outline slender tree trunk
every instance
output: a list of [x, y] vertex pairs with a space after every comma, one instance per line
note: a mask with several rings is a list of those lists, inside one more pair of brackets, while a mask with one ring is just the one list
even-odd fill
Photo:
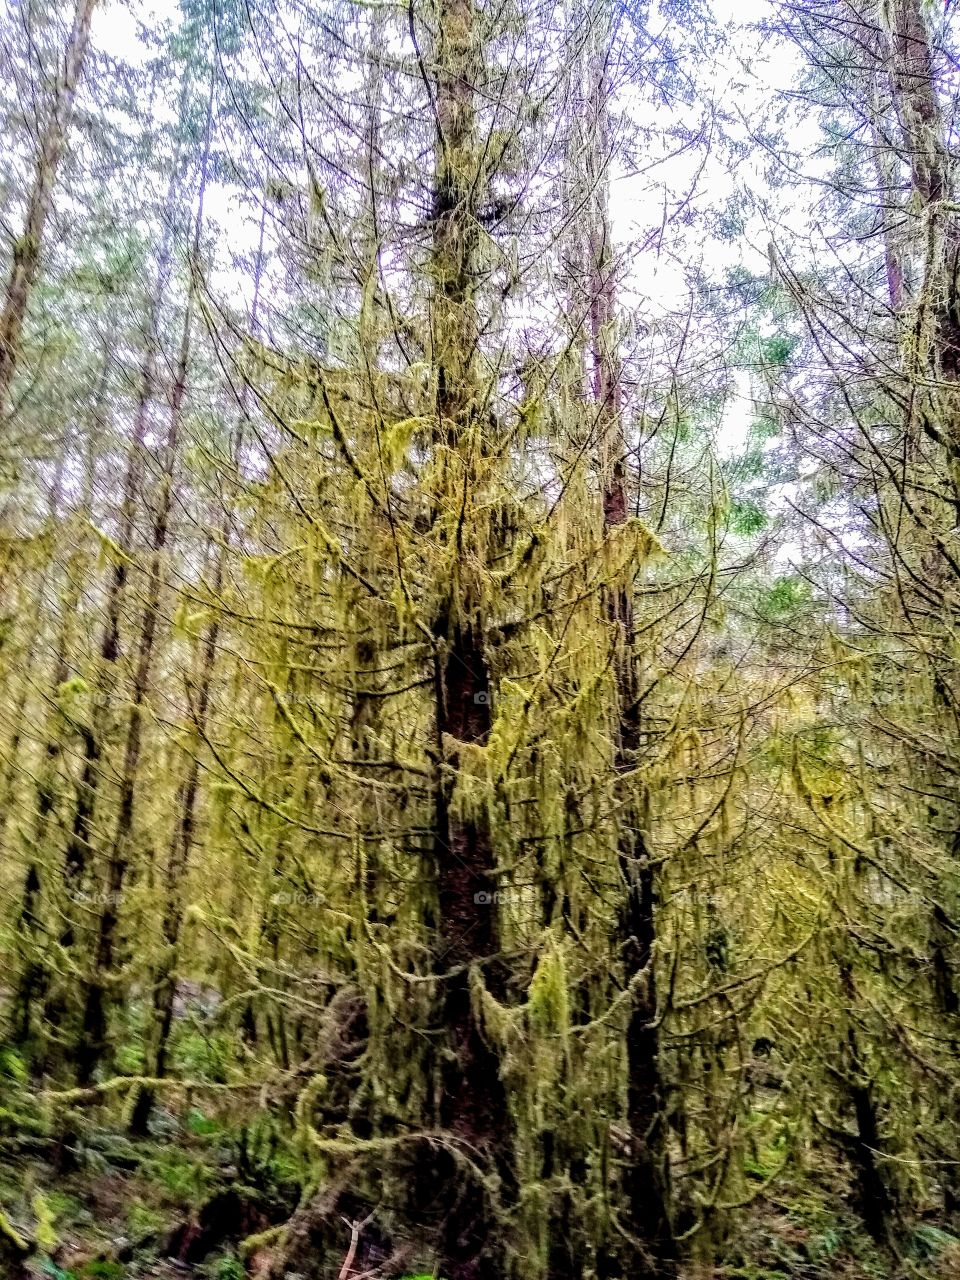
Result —
[[933, 56], [921, 0], [894, 0], [890, 12], [890, 78], [911, 182], [924, 218], [932, 224], [922, 230], [925, 243], [940, 246], [928, 263], [928, 276], [921, 283], [918, 323], [929, 314], [929, 345], [920, 344], [919, 355], [928, 359], [951, 392], [937, 398], [943, 401], [937, 422], [927, 421], [926, 428], [946, 447], [951, 464], [953, 484], [960, 503], [960, 423], [957, 419], [954, 384], [960, 381], [960, 223], [954, 210], [943, 207], [952, 197], [951, 170], [946, 126], [938, 97]]
[[[625, 1182], [626, 1198], [625, 1217], [631, 1239], [627, 1254], [631, 1277], [668, 1277], [676, 1274], [676, 1255], [670, 1220], [664, 1086], [660, 1066], [654, 945], [656, 932], [654, 875], [643, 829], [643, 805], [636, 795], [639, 784], [632, 775], [638, 764], [641, 733], [639, 710], [640, 681], [634, 649], [632, 583], [629, 577], [608, 587], [605, 606], [613, 634], [617, 714], [614, 769], [621, 778], [626, 801], [621, 810], [618, 838], [618, 861], [623, 884], [620, 925], [624, 977], [633, 994], [626, 1032], [627, 1066], [627, 1114], [630, 1137]], [[604, 526], [609, 532], [624, 524], [630, 516], [623, 409], [622, 369], [615, 338], [616, 308], [614, 265], [606, 197], [608, 156], [607, 121], [608, 84], [602, 51], [591, 66], [591, 151], [588, 176], [594, 195], [589, 232], [592, 388], [599, 425]]]
[[[42, 628], [41, 616], [38, 611], [33, 616], [29, 630], [20, 687], [13, 716], [13, 728], [0, 792], [2, 811], [0, 815], [0, 852], [6, 853], [8, 848], [8, 835], [14, 814], [16, 780], [21, 768], [20, 751], [28, 701]], [[66, 677], [65, 660], [67, 633], [80, 587], [79, 581], [74, 581], [64, 607], [54, 667], [53, 691]], [[55, 526], [62, 497], [66, 455], [66, 446], [59, 456], [50, 495], [47, 519], [50, 529]], [[38, 598], [43, 599], [54, 567], [54, 559], [44, 565], [37, 589]], [[98, 392], [98, 401], [102, 401], [105, 385], [105, 374]]]
[[[51, 973], [39, 954], [43, 927], [41, 917], [42, 884], [40, 869], [50, 821], [56, 802], [57, 765], [64, 747], [58, 712], [52, 712], [48, 722], [37, 786], [35, 822], [28, 838], [29, 851], [19, 924], [23, 945], [22, 967], [15, 988], [15, 1037], [21, 1045], [30, 1037], [33, 1005], [47, 995]], [[59, 689], [70, 676], [72, 630], [84, 587], [83, 562], [74, 570], [68, 567], [67, 588], [61, 602], [61, 615], [50, 682], [51, 702], [55, 706]], [[4, 782], [7, 800], [0, 840], [6, 848], [12, 812], [14, 778], [19, 767], [20, 741], [37, 635], [34, 629], [22, 699], [11, 749], [10, 768]], [[96, 426], [102, 426], [106, 411], [113, 343], [109, 339], [95, 395], [93, 418]], [[59, 517], [68, 449], [66, 441], [59, 459], [50, 497], [48, 520], [52, 528]], [[88, 468], [81, 513], [85, 521], [90, 517], [94, 479], [92, 463]], [[38, 589], [41, 600], [44, 596], [52, 565], [47, 565]]]
[[[149, 424], [149, 414], [156, 387], [156, 333], [160, 294], [166, 279], [167, 263], [161, 261], [145, 337], [146, 343], [133, 429], [121, 491], [115, 556], [108, 578], [97, 669], [93, 683], [93, 703], [89, 723], [79, 726], [83, 750], [70, 831], [65, 848], [63, 869], [64, 921], [60, 936], [60, 947], [71, 953], [77, 942], [75, 906], [86, 885], [92, 846], [92, 831], [102, 779], [101, 765], [109, 730], [110, 710], [115, 692], [119, 657], [121, 616], [134, 540], [137, 503], [143, 484], [144, 451]], [[45, 1010], [45, 1021], [61, 1026], [68, 1016], [63, 992], [56, 992]]]
[[[194, 750], [190, 756], [186, 777], [178, 798], [178, 818], [171, 842], [164, 880], [163, 956], [154, 979], [152, 1005], [152, 1031], [148, 1048], [147, 1074], [155, 1079], [164, 1079], [166, 1072], [169, 1040], [173, 1022], [180, 940], [184, 921], [184, 880], [188, 872], [196, 834], [201, 768], [199, 755]], [[217, 614], [206, 629], [201, 650], [193, 716], [199, 740], [205, 733], [219, 641], [221, 618]], [[220, 528], [211, 593], [218, 598], [223, 587], [227, 549], [234, 521], [230, 509], [225, 505]], [[266, 209], [264, 203], [261, 218], [250, 319], [250, 332], [256, 337], [263, 261]], [[145, 1087], [138, 1092], [131, 1114], [130, 1128], [134, 1133], [146, 1135], [154, 1100], [154, 1090]], [[234, 460], [239, 461], [243, 445], [243, 421], [237, 430], [233, 451]], [[241, 412], [247, 413], [246, 383], [241, 396]]]
[[878, 215], [882, 222], [884, 261], [888, 297], [891, 309], [895, 316], [900, 314], [906, 302], [906, 289], [900, 248], [895, 240], [892, 225], [899, 204], [891, 145], [885, 131], [885, 114], [881, 98], [881, 89], [890, 82], [882, 49], [876, 49], [878, 41], [874, 40], [869, 43], [875, 61], [869, 68], [869, 97], [867, 108], [869, 113], [873, 160], [878, 192]]
[[[153, 985], [152, 1012], [153, 1025], [148, 1050], [147, 1074], [155, 1079], [163, 1079], [166, 1073], [168, 1048], [173, 1019], [177, 979], [178, 950], [184, 919], [184, 879], [188, 870], [196, 834], [197, 808], [200, 789], [200, 759], [193, 753], [178, 799], [178, 819], [171, 842], [164, 879], [165, 908], [162, 926], [164, 951]], [[196, 704], [194, 714], [200, 738], [205, 730], [219, 638], [219, 619], [215, 619], [208, 627], [202, 646]], [[131, 1115], [130, 1130], [142, 1135], [146, 1134], [154, 1099], [154, 1090], [145, 1087], [139, 1091]], [[218, 555], [213, 591], [218, 594], [223, 582], [223, 551]]]
[[136, 791], [142, 750], [145, 706], [149, 690], [165, 576], [164, 567], [173, 507], [175, 478], [189, 368], [196, 289], [194, 272], [200, 245], [211, 143], [215, 81], [211, 75], [190, 268], [191, 274], [181, 340], [170, 393], [167, 437], [164, 443], [165, 458], [153, 528], [150, 567], [144, 604], [119, 789], [118, 815], [107, 861], [105, 888], [95, 941], [92, 972], [85, 986], [82, 1021], [75, 1056], [78, 1085], [89, 1083], [107, 1048], [107, 992], [113, 970], [120, 906], [130, 858], [130, 843], [134, 824]]
[[75, 1057], [78, 1084], [84, 1086], [90, 1082], [106, 1048], [106, 1003], [107, 985], [113, 969], [117, 926], [124, 883], [129, 864], [129, 842], [133, 826], [136, 789], [142, 745], [144, 709], [149, 687], [163, 579], [163, 553], [166, 545], [172, 501], [172, 477], [168, 471], [163, 477], [160, 515], [154, 531], [151, 568], [140, 636], [121, 775], [118, 815], [107, 863], [107, 870], [95, 940], [92, 973], [85, 987], [83, 1014]]
[[72, 118], [76, 92], [88, 48], [93, 11], [98, 0], [78, 0], [62, 67], [56, 83], [47, 119], [40, 136], [33, 181], [28, 197], [23, 230], [15, 244], [0, 317], [0, 421], [8, 415], [10, 390], [20, 357], [22, 331], [30, 296], [37, 277], [44, 233], [50, 210], [55, 182]]

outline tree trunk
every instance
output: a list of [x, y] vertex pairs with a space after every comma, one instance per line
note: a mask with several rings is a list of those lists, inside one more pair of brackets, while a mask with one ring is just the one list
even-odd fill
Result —
[[31, 292], [37, 277], [45, 227], [50, 211], [55, 181], [71, 122], [77, 88], [87, 51], [93, 12], [98, 0], [78, 0], [62, 68], [57, 80], [48, 116], [40, 137], [33, 182], [28, 197], [23, 231], [15, 243], [0, 319], [0, 420], [5, 418], [9, 410], [9, 395], [20, 355], [22, 331]]
[[[433, 622], [436, 751], [438, 760], [434, 849], [439, 912], [439, 942], [434, 964], [441, 975], [438, 1017], [449, 1052], [441, 1062], [438, 1119], [452, 1142], [510, 1186], [505, 1097], [496, 1050], [481, 1035], [471, 989], [473, 973], [497, 993], [497, 975], [489, 963], [499, 950], [495, 852], [489, 822], [483, 812], [467, 817], [455, 809], [452, 798], [464, 746], [487, 743], [491, 725], [491, 692], [478, 590], [471, 582], [465, 556], [455, 582], [438, 582], [440, 605]], [[470, 472], [478, 412], [477, 327], [478, 227], [475, 214], [482, 197], [474, 99], [482, 66], [474, 0], [441, 0], [437, 23], [436, 68], [436, 124], [432, 265], [434, 289], [431, 323], [436, 389], [436, 448], [450, 450], [467, 476], [448, 466], [444, 479], [457, 493], [476, 478]], [[432, 1168], [421, 1171], [431, 1200], [446, 1209], [439, 1245], [439, 1273], [451, 1280], [479, 1280], [503, 1273], [503, 1228], [487, 1187], [464, 1173], [464, 1164], [445, 1152], [439, 1162], [432, 1151], [426, 1157]]]
[[[676, 1274], [676, 1254], [670, 1220], [664, 1089], [660, 1068], [654, 952], [655, 930], [655, 882], [642, 825], [644, 819], [637, 781], [631, 776], [637, 767], [641, 730], [638, 704], [640, 685], [634, 650], [632, 584], [630, 578], [609, 584], [604, 602], [613, 633], [615, 686], [617, 696], [614, 768], [627, 797], [619, 815], [618, 858], [623, 893], [619, 916], [624, 979], [633, 992], [626, 1034], [627, 1066], [627, 1116], [630, 1136], [625, 1181], [629, 1274], [636, 1277], [667, 1277]], [[609, 91], [602, 52], [590, 69], [592, 134], [588, 178], [594, 195], [588, 239], [590, 259], [590, 330], [593, 392], [601, 444], [602, 505], [605, 528], [610, 532], [628, 521], [629, 507], [621, 364], [613, 333], [616, 320], [615, 279], [606, 191], [608, 181], [607, 102]]]
[[[148, 1046], [147, 1075], [155, 1079], [165, 1078], [170, 1034], [172, 1029], [180, 942], [184, 919], [183, 881], [188, 871], [196, 835], [197, 810], [200, 793], [200, 759], [195, 751], [190, 755], [186, 779], [179, 793], [178, 816], [171, 842], [164, 882], [165, 906], [163, 924], [164, 953], [154, 978], [152, 1004], [152, 1029]], [[208, 625], [202, 645], [194, 717], [198, 740], [204, 737], [218, 649], [221, 621], [218, 614]], [[215, 599], [223, 587], [226, 553], [233, 521], [229, 508], [224, 507], [211, 592]], [[138, 1091], [131, 1113], [130, 1128], [135, 1134], [146, 1135], [154, 1100], [154, 1090], [144, 1087]], [[266, 209], [264, 204], [261, 219], [250, 320], [251, 333], [256, 335], [263, 256]], [[242, 451], [243, 429], [242, 423], [236, 434], [233, 452], [236, 461]], [[241, 397], [241, 410], [245, 415], [247, 408], [247, 387], [245, 383]]]
[[[92, 971], [85, 986], [83, 1017], [75, 1056], [78, 1085], [88, 1085], [107, 1048], [107, 990], [113, 969], [120, 906], [129, 863], [143, 735], [145, 706], [149, 688], [165, 576], [164, 565], [174, 499], [174, 485], [189, 367], [196, 291], [195, 276], [191, 275], [182, 335], [170, 393], [168, 428], [164, 448], [165, 458], [152, 534], [151, 560], [142, 618], [121, 776], [118, 814], [107, 863], [106, 886], [97, 930]], [[204, 150], [201, 163], [198, 200], [192, 248], [191, 274], [195, 268], [200, 243], [211, 145], [215, 80], [211, 77], [206, 116]]]
[[[921, 422], [926, 432], [944, 449], [946, 481], [952, 491], [952, 511], [946, 519], [955, 526], [960, 514], [960, 221], [955, 208], [941, 207], [954, 199], [948, 129], [938, 96], [934, 58], [921, 0], [895, 0], [890, 13], [890, 75], [912, 187], [923, 214], [940, 228], [940, 258], [928, 264], [927, 276], [921, 282], [921, 296], [917, 299], [918, 325], [925, 312], [932, 312], [929, 351], [921, 351], [927, 366], [909, 372], [920, 383], [932, 381], [935, 389], [929, 397], [918, 396]], [[936, 593], [948, 629], [933, 656], [935, 667], [934, 698], [948, 725], [956, 726], [956, 713], [951, 689], [955, 666], [951, 625], [956, 626], [958, 578], [956, 563], [938, 544], [928, 546], [922, 556], [925, 592]], [[956, 898], [947, 882], [938, 887], [950, 900], [950, 913], [941, 902], [934, 906], [930, 924], [933, 998], [956, 1032], [960, 985], [953, 958], [956, 926], [950, 917]], [[948, 796], [955, 792], [955, 777], [937, 772], [932, 779], [936, 789]], [[960, 843], [960, 831], [955, 831], [950, 854], [955, 863]]]
[[[31, 1036], [33, 1004], [46, 998], [50, 982], [49, 956], [41, 957], [42, 935], [46, 932], [41, 919], [43, 890], [40, 873], [42, 855], [56, 803], [57, 766], [64, 749], [59, 713], [53, 710], [47, 722], [42, 762], [37, 780], [35, 819], [28, 841], [30, 850], [18, 927], [23, 941], [22, 967], [17, 979], [14, 1000], [14, 1032], [17, 1043], [24, 1044]], [[59, 689], [69, 677], [71, 660], [71, 636], [84, 587], [83, 562], [68, 574], [68, 584], [61, 603], [61, 616], [50, 683], [50, 703], [55, 707]], [[0, 841], [5, 851], [14, 804], [14, 778], [21, 767], [19, 756], [22, 730], [38, 631], [34, 628], [21, 701], [18, 706], [16, 726], [10, 749], [10, 761], [4, 783], [6, 802]], [[95, 395], [93, 422], [101, 426], [105, 414], [112, 357], [112, 342], [108, 339]], [[69, 444], [65, 439], [51, 491], [48, 518], [52, 528], [60, 515]], [[85, 521], [90, 519], [93, 484], [93, 467], [88, 468], [81, 510]], [[38, 594], [43, 598], [53, 561], [45, 567]]]
[[[147, 1075], [155, 1079], [163, 1079], [166, 1072], [168, 1043], [172, 1026], [177, 979], [178, 948], [184, 920], [183, 880], [188, 870], [196, 832], [197, 805], [200, 787], [200, 759], [195, 753], [191, 757], [186, 780], [180, 792], [179, 815], [171, 843], [164, 880], [165, 911], [162, 925], [164, 952], [154, 978], [152, 1006], [153, 1025], [148, 1048]], [[219, 619], [209, 625], [203, 642], [195, 717], [199, 735], [204, 735], [219, 637]], [[155, 1092], [145, 1086], [138, 1093], [131, 1115], [130, 1128], [135, 1134], [146, 1135]], [[223, 553], [218, 559], [214, 590], [218, 591], [222, 581]]]
[[921, 295], [917, 300], [919, 325], [924, 315], [930, 315], [928, 348], [919, 350], [949, 387], [934, 421], [925, 422], [926, 429], [948, 449], [954, 488], [960, 502], [960, 427], [953, 402], [957, 394], [951, 385], [960, 381], [960, 228], [955, 211], [945, 209], [942, 203], [951, 199], [950, 163], [946, 127], [938, 98], [933, 57], [921, 0], [895, 0], [891, 8], [890, 77], [901, 133], [905, 160], [910, 167], [911, 181], [923, 215], [938, 231], [935, 237], [925, 228], [922, 233], [928, 244], [940, 244], [928, 266], [928, 275], [921, 283]]
[[[115, 694], [120, 646], [121, 613], [127, 585], [129, 564], [134, 542], [136, 508], [143, 481], [143, 456], [156, 380], [156, 327], [160, 295], [166, 276], [165, 263], [161, 263], [145, 336], [146, 343], [133, 429], [121, 491], [115, 556], [107, 583], [104, 618], [95, 677], [92, 682], [93, 702], [89, 723], [79, 726], [82, 745], [82, 758], [70, 831], [66, 844], [63, 867], [64, 921], [60, 935], [60, 946], [70, 953], [77, 943], [75, 906], [85, 889], [92, 849], [92, 832], [102, 778], [101, 764], [107, 741], [111, 705]], [[63, 991], [54, 994], [45, 1009], [45, 1021], [60, 1026], [68, 1019]]]

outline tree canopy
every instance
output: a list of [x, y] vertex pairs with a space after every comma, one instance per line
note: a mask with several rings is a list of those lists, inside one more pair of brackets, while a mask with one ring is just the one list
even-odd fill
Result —
[[403, 0], [18, 0], [0, 20], [0, 813], [0, 1270], [4, 1276], [478, 1280], [946, 1280], [960, 1264], [960, 359], [959, 50], [954, 9], [917, 0], [648, 0]]

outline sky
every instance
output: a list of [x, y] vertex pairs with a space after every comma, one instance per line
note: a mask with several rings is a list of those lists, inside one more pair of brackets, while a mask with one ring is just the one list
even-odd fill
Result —
[[[653, 322], [687, 293], [684, 263], [700, 257], [717, 274], [739, 264], [757, 272], [766, 269], [769, 230], [758, 213], [747, 220], [743, 234], [729, 240], [714, 236], [700, 218], [674, 242], [674, 249], [631, 251], [629, 245], [645, 240], [670, 208], [695, 188], [694, 207], [702, 211], [736, 201], [738, 188], [745, 182], [763, 195], [763, 174], [749, 157], [733, 173], [721, 147], [707, 146], [666, 160], [644, 176], [613, 175], [610, 204], [615, 235], [630, 265], [623, 283], [622, 302]], [[724, 106], [729, 130], [731, 113], [754, 125], [771, 88], [791, 83], [797, 72], [797, 52], [783, 42], [762, 41], [755, 24], [773, 13], [772, 0], [711, 0], [714, 16], [725, 32], [721, 55], [695, 69], [701, 94]], [[149, 51], [141, 39], [141, 24], [154, 29], [177, 19], [178, 0], [108, 0], [96, 18], [93, 40], [106, 52], [132, 64], [143, 63]], [[738, 373], [716, 437], [721, 455], [741, 450], [754, 412], [747, 375]], [[232, 247], [253, 253], [257, 228], [241, 223], [230, 190], [214, 185], [207, 196], [207, 210], [222, 227], [231, 228]], [[654, 35], [669, 21], [660, 12], [660, 0], [650, 0], [648, 27]], [[656, 113], [643, 120], [641, 107], [641, 123], [658, 126]]]
[[[797, 71], [797, 57], [793, 48], [782, 43], [762, 45], [754, 24], [773, 13], [772, 0], [711, 0], [712, 13], [727, 32], [727, 50], [712, 65], [696, 69], [700, 84], [728, 109], [735, 103], [747, 119], [756, 115], [767, 87], [789, 83]], [[643, 235], [661, 219], [665, 192], [686, 193], [703, 156], [697, 149], [660, 165], [648, 178], [633, 179], [615, 174], [611, 205], [617, 237], [623, 244]], [[178, 0], [109, 0], [97, 17], [94, 39], [107, 53], [135, 64], [144, 60], [148, 52], [140, 37], [140, 23], [153, 27], [176, 20]], [[634, 261], [636, 291], [654, 303], [674, 297], [684, 284], [677, 265], [655, 255], [637, 255]], [[699, 181], [700, 201], [722, 202], [734, 194], [735, 179], [719, 158], [709, 161]], [[744, 246], [712, 241], [707, 247], [713, 261], [734, 264]], [[766, 230], [759, 225], [748, 229], [745, 239], [754, 246], [756, 268], [766, 259]], [[660, 0], [650, 0], [648, 24], [655, 35], [668, 21], [660, 13]], [[749, 61], [749, 75], [745, 75], [743, 61]]]

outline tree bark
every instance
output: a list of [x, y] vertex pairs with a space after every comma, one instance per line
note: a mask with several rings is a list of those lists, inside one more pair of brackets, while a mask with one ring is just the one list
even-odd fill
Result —
[[[619, 917], [624, 979], [633, 992], [626, 1032], [627, 1068], [627, 1116], [630, 1138], [625, 1178], [628, 1269], [631, 1276], [664, 1278], [676, 1275], [676, 1254], [670, 1218], [664, 1089], [660, 1066], [654, 945], [656, 932], [654, 875], [643, 829], [643, 807], [634, 773], [638, 763], [641, 734], [639, 711], [640, 681], [634, 649], [632, 583], [629, 577], [609, 585], [604, 602], [613, 634], [616, 717], [614, 768], [627, 799], [620, 812], [617, 853], [623, 889]], [[591, 140], [587, 175], [593, 194], [588, 235], [590, 303], [589, 316], [593, 395], [598, 419], [604, 528], [611, 532], [629, 520], [629, 502], [622, 366], [615, 338], [616, 286], [606, 195], [608, 159], [607, 119], [609, 90], [603, 52], [599, 52], [590, 71]]]
[[189, 368], [196, 289], [194, 271], [200, 243], [211, 145], [215, 81], [211, 75], [192, 249], [191, 277], [181, 339], [170, 392], [168, 427], [164, 447], [164, 461], [152, 534], [151, 559], [137, 651], [137, 657], [120, 782], [118, 815], [107, 861], [106, 887], [98, 924], [91, 972], [85, 985], [81, 1028], [75, 1054], [77, 1082], [81, 1087], [89, 1083], [107, 1048], [107, 991], [113, 968], [121, 899], [129, 866], [129, 846], [133, 830], [137, 784], [142, 751], [145, 706], [150, 686], [161, 599], [165, 581], [164, 564], [173, 507], [175, 477]]
[[[455, 583], [438, 583], [441, 604], [433, 622], [436, 753], [438, 758], [434, 846], [439, 914], [436, 968], [441, 977], [438, 1017], [449, 1051], [440, 1069], [439, 1122], [454, 1144], [510, 1185], [510, 1166], [505, 1128], [506, 1104], [497, 1052], [481, 1034], [471, 990], [472, 973], [497, 992], [497, 975], [490, 962], [499, 950], [495, 849], [486, 815], [463, 816], [451, 802], [464, 748], [487, 743], [491, 726], [491, 688], [479, 594], [464, 563]], [[474, 0], [440, 0], [437, 22], [436, 71], [436, 123], [432, 265], [434, 288], [431, 322], [436, 388], [436, 446], [456, 455], [470, 485], [472, 439], [478, 416], [477, 328], [478, 226], [475, 215], [481, 195], [475, 101], [482, 65]], [[436, 1202], [447, 1207], [439, 1244], [439, 1271], [450, 1280], [477, 1280], [503, 1273], [503, 1227], [486, 1186], [464, 1176], [463, 1163], [447, 1153], [425, 1176]], [[458, 493], [464, 477], [447, 472]]]
[[[195, 750], [190, 756], [186, 778], [179, 793], [178, 816], [171, 842], [164, 881], [165, 908], [162, 928], [165, 951], [154, 977], [152, 1004], [152, 1028], [148, 1050], [148, 1075], [156, 1080], [165, 1078], [170, 1033], [172, 1029], [180, 942], [184, 920], [183, 880], [188, 871], [196, 835], [201, 765]], [[194, 716], [199, 741], [205, 734], [220, 634], [221, 620], [218, 613], [207, 626], [201, 649]], [[227, 548], [234, 522], [229, 508], [225, 506], [220, 527], [211, 592], [215, 599], [223, 587]], [[154, 1100], [154, 1090], [144, 1086], [138, 1093], [131, 1114], [130, 1128], [135, 1134], [146, 1135]], [[256, 336], [263, 256], [266, 208], [264, 204], [261, 219], [250, 320], [251, 333]], [[236, 433], [233, 451], [235, 461], [239, 459], [242, 450], [243, 422]], [[241, 398], [241, 411], [245, 415], [247, 406], [245, 383]]]
[[48, 116], [40, 137], [32, 185], [28, 197], [23, 229], [15, 244], [0, 317], [0, 420], [5, 419], [9, 411], [9, 397], [21, 350], [21, 337], [29, 299], [37, 277], [45, 229], [50, 211], [56, 178], [72, 118], [76, 93], [87, 52], [93, 13], [98, 0], [78, 0], [62, 68], [56, 83]]
[[[926, 353], [936, 372], [949, 384], [960, 382], [960, 227], [955, 213], [941, 207], [952, 195], [946, 126], [938, 97], [933, 53], [920, 0], [896, 0], [891, 9], [890, 76], [902, 138], [904, 158], [910, 169], [911, 181], [925, 219], [931, 220], [925, 238], [936, 230], [941, 241], [940, 251], [929, 265], [934, 269], [920, 285], [924, 295], [917, 300], [922, 312], [931, 312], [931, 349]], [[955, 471], [960, 457], [960, 425], [949, 408], [939, 424], [928, 424], [947, 447]], [[954, 484], [960, 497], [960, 474], [954, 474]], [[937, 236], [927, 241], [936, 244]]]
[[[42, 855], [56, 803], [57, 767], [65, 746], [58, 711], [52, 711], [47, 721], [42, 763], [37, 777], [35, 821], [29, 837], [29, 860], [25, 876], [19, 927], [23, 944], [22, 967], [17, 979], [13, 1004], [16, 1043], [25, 1044], [31, 1036], [33, 1005], [46, 998], [50, 982], [49, 956], [39, 955], [46, 931], [42, 922], [43, 886], [40, 874]], [[50, 681], [50, 703], [55, 706], [59, 690], [70, 675], [73, 627], [84, 588], [83, 561], [76, 569], [69, 570], [66, 590], [61, 601], [61, 617]], [[21, 702], [18, 708], [16, 728], [10, 750], [10, 762], [4, 784], [6, 803], [0, 834], [0, 843], [6, 851], [15, 795], [15, 775], [21, 767], [19, 757], [24, 717], [38, 632], [34, 628]], [[113, 343], [106, 339], [102, 367], [95, 392], [93, 424], [101, 428], [106, 413]], [[68, 438], [63, 444], [50, 496], [48, 519], [51, 529], [59, 519], [69, 450]], [[87, 469], [81, 512], [85, 521], [90, 519], [94, 480], [92, 464]], [[39, 589], [42, 598], [55, 561], [46, 564]]]

